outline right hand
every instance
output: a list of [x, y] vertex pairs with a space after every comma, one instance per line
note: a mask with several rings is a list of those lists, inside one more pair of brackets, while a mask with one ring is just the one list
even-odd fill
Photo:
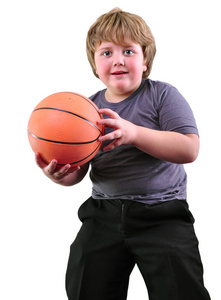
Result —
[[59, 184], [62, 184], [63, 179], [72, 173], [79, 170], [80, 168], [79, 166], [73, 167], [69, 164], [67, 164], [58, 169], [57, 166], [58, 163], [56, 159], [54, 159], [48, 164], [43, 161], [39, 153], [35, 153], [35, 160], [37, 164], [42, 170], [45, 175], [50, 179], [55, 182]]

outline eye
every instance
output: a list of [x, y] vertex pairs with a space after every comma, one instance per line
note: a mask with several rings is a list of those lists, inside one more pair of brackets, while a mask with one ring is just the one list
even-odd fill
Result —
[[133, 51], [128, 49], [129, 50], [126, 50], [124, 51], [125, 55], [133, 55], [135, 53]]
[[111, 55], [111, 52], [110, 51], [106, 51], [103, 53], [104, 54], [102, 55], [107, 57]]

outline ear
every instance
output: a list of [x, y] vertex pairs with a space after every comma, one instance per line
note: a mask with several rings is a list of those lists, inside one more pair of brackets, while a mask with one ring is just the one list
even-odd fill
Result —
[[143, 67], [143, 72], [146, 72], [147, 70], [147, 66], [145, 64]]

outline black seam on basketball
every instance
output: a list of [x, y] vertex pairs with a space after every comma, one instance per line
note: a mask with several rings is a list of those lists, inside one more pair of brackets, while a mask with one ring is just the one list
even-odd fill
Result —
[[101, 134], [103, 132], [93, 123], [87, 119], [79, 115], [69, 111], [58, 108], [50, 107], [40, 107], [42, 108], [38, 108], [33, 111], [34, 112], [38, 111], [39, 110], [55, 110], [70, 114], [75, 116], [81, 119], [82, 119], [87, 122], [91, 125], [95, 127]]
[[[57, 165], [59, 166], [63, 166], [67, 164], [73, 165], [74, 164], [79, 163], [85, 160], [92, 155], [93, 155], [94, 151], [95, 153], [100, 146], [101, 144], [100, 142], [99, 145], [95, 148], [96, 149], [87, 156], [80, 160], [74, 162], [61, 164], [58, 163]], [[49, 163], [49, 162], [43, 159], [45, 163]]]
[[82, 142], [66, 142], [51, 140], [40, 137], [37, 136], [32, 133], [28, 130], [28, 133], [35, 138], [41, 140], [52, 143], [60, 144], [69, 145], [77, 145], [90, 144], [96, 141], [97, 141], [97, 140], [100, 136], [100, 134], [98, 135], [96, 139], [90, 141]]
[[[89, 155], [78, 161], [73, 162], [69, 163], [66, 163], [72, 165], [78, 163], [79, 163], [85, 160], [92, 155], [93, 155], [94, 152], [96, 152], [96, 150], [100, 147], [101, 143], [99, 143], [99, 144], [95, 149], [94, 151], [89, 154]], [[60, 166], [67, 165], [65, 164], [58, 164], [60, 163], [56, 164]]]
[[72, 92], [71, 93], [78, 96], [87, 101], [90, 105], [94, 107], [94, 108], [97, 112], [99, 115], [100, 115], [98, 110], [94, 103], [93, 102], [93, 101], [87, 98], [82, 95]]

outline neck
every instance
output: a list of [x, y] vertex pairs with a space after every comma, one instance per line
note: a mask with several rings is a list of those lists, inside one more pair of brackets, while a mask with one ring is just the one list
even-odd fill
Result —
[[114, 103], [118, 103], [124, 100], [132, 94], [133, 93], [121, 94], [113, 94], [111, 93], [107, 90], [106, 89], [105, 96], [106, 100], [109, 102]]

